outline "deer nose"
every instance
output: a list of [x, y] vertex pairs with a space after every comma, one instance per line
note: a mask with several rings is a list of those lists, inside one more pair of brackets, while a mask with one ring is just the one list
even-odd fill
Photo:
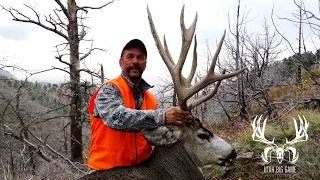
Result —
[[237, 157], [237, 153], [235, 149], [233, 149], [227, 159], [235, 159]]

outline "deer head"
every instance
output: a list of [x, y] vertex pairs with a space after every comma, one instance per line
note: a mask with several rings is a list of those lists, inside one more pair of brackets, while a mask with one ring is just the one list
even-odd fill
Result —
[[[180, 54], [177, 62], [174, 61], [170, 53], [165, 36], [164, 36], [162, 45], [157, 32], [148, 6], [147, 8], [148, 18], [151, 31], [153, 37], [158, 50], [163, 60], [171, 75], [177, 96], [179, 107], [183, 110], [191, 111], [196, 106], [210, 99], [215, 95], [222, 80], [233, 77], [244, 71], [246, 68], [236, 71], [237, 72], [226, 73], [226, 71], [219, 75], [215, 73], [215, 66], [226, 34], [225, 30], [216, 50], [214, 55], [207, 75], [197, 83], [191, 84], [196, 71], [197, 65], [197, 40], [195, 32], [198, 14], [196, 14], [192, 24], [189, 28], [186, 28], [184, 22], [184, 5], [181, 11], [180, 20], [180, 24], [182, 35], [182, 44]], [[146, 139], [156, 145], [169, 145], [181, 139], [185, 142], [185, 148], [189, 154], [196, 154], [198, 160], [202, 161], [202, 165], [209, 164], [213, 162], [217, 164], [224, 165], [230, 164], [229, 160], [236, 157], [236, 153], [232, 146], [202, 126], [201, 122], [197, 119], [191, 123], [184, 126], [184, 128], [178, 127], [170, 127], [168, 126], [159, 128], [160, 131], [156, 131], [144, 133]], [[193, 39], [194, 37], [194, 40], [192, 67], [187, 78], [184, 77], [181, 72]], [[216, 82], [215, 87], [213, 91], [198, 99], [194, 98], [193, 95], [209, 85]], [[154, 142], [154, 137], [160, 137], [162, 138], [157, 138]], [[152, 135], [157, 134], [157, 136]]]

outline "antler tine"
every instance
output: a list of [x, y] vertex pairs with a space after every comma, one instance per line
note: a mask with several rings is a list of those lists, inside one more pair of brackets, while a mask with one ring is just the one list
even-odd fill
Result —
[[[169, 53], [169, 57], [163, 47], [158, 35], [152, 19], [151, 13], [150, 13], [148, 5], [147, 6], [147, 10], [149, 23], [152, 35], [154, 39], [158, 50], [170, 73], [172, 72], [175, 66], [174, 62], [170, 54], [171, 53]], [[165, 39], [165, 35], [164, 37], [164, 41], [166, 50], [169, 52], [168, 50], [167, 45]]]
[[[225, 74], [225, 73], [220, 74], [222, 75], [216, 75], [214, 72], [214, 68], [215, 68], [219, 53], [220, 53], [224, 40], [226, 33], [226, 31], [225, 30], [222, 37], [220, 40], [215, 53], [212, 59], [212, 60], [208, 73], [204, 78], [199, 81], [193, 86], [189, 88], [187, 94], [186, 92], [186, 97], [187, 99], [191, 97], [196, 93], [207, 86], [217, 81], [222, 81], [223, 79], [227, 79], [236, 76], [248, 68], [244, 68], [234, 72]], [[201, 103], [205, 101], [200, 101]]]
[[191, 97], [202, 89], [211, 84], [217, 81], [222, 81], [222, 80], [230, 78], [235, 76], [239, 74], [245, 70], [247, 69], [245, 68], [242, 69], [231, 73], [218, 75], [211, 74], [211, 76], [208, 75], [204, 78], [199, 81], [193, 86], [189, 88], [185, 95], [185, 96], [187, 99]]
[[164, 49], [169, 61], [170, 61], [171, 64], [175, 65], [175, 62], [174, 62], [172, 57], [169, 51], [165, 36], [165, 34], [163, 38], [164, 42]]
[[177, 67], [176, 67], [179, 74], [181, 74], [182, 69], [184, 64], [190, 47], [192, 40], [193, 36], [195, 33], [196, 25], [198, 16], [197, 12], [194, 19], [194, 20], [191, 25], [188, 29], [186, 29], [184, 21], [184, 11], [185, 5], [183, 5], [181, 12], [180, 19], [180, 23], [182, 35], [182, 44], [179, 59], [177, 63]]
[[166, 40], [164, 35], [164, 46], [160, 41], [154, 25], [150, 11], [147, 5], [147, 10], [150, 27], [152, 34], [159, 52], [169, 71], [173, 80], [174, 86], [176, 90], [178, 98], [178, 102], [181, 109], [188, 110], [187, 105], [187, 100], [186, 93], [191, 85], [191, 82], [195, 73], [197, 64], [197, 56], [196, 47], [197, 49], [196, 36], [195, 39], [192, 67], [188, 79], [184, 78], [181, 73], [186, 57], [192, 41], [193, 36], [195, 32], [196, 25], [197, 19], [197, 13], [194, 20], [191, 26], [187, 30], [184, 23], [184, 5], [181, 11], [180, 22], [181, 29], [182, 33], [182, 45], [180, 54], [179, 59], [176, 66], [173, 60], [168, 48]]
[[221, 50], [225, 37], [226, 33], [226, 30], [224, 30], [224, 32], [220, 40], [215, 53], [212, 59], [211, 65], [210, 66], [208, 75], [214, 72], [214, 69], [216, 65], [217, 60]]
[[190, 73], [187, 79], [187, 83], [190, 84], [191, 84], [192, 81], [196, 71], [197, 65], [197, 50], [196, 52], [197, 46], [197, 39], [195, 34], [194, 40], [194, 44], [193, 59]]
[[[201, 104], [212, 98], [218, 91], [218, 89], [220, 85], [222, 80], [220, 80], [220, 82], [219, 80], [215, 86], [214, 90], [209, 93], [206, 95], [198, 99], [193, 98], [191, 97], [187, 102], [188, 109], [192, 109], [200, 104]], [[225, 74], [226, 71], [225, 70], [221, 73], [224, 74]]]

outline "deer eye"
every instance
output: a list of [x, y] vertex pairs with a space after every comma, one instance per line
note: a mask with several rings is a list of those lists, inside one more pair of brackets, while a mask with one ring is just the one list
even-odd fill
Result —
[[196, 135], [198, 136], [198, 138], [209, 141], [209, 137], [210, 139], [209, 135], [203, 133], [201, 134]]

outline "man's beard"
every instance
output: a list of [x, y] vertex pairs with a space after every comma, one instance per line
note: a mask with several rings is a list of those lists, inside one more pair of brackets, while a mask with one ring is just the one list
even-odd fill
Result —
[[[138, 65], [134, 65], [129, 67], [126, 69], [126, 72], [130, 78], [133, 83], [136, 84], [139, 82], [142, 76], [143, 71], [141, 67]], [[130, 71], [134, 69], [139, 71], [139, 76], [132, 76], [130, 75]]]

